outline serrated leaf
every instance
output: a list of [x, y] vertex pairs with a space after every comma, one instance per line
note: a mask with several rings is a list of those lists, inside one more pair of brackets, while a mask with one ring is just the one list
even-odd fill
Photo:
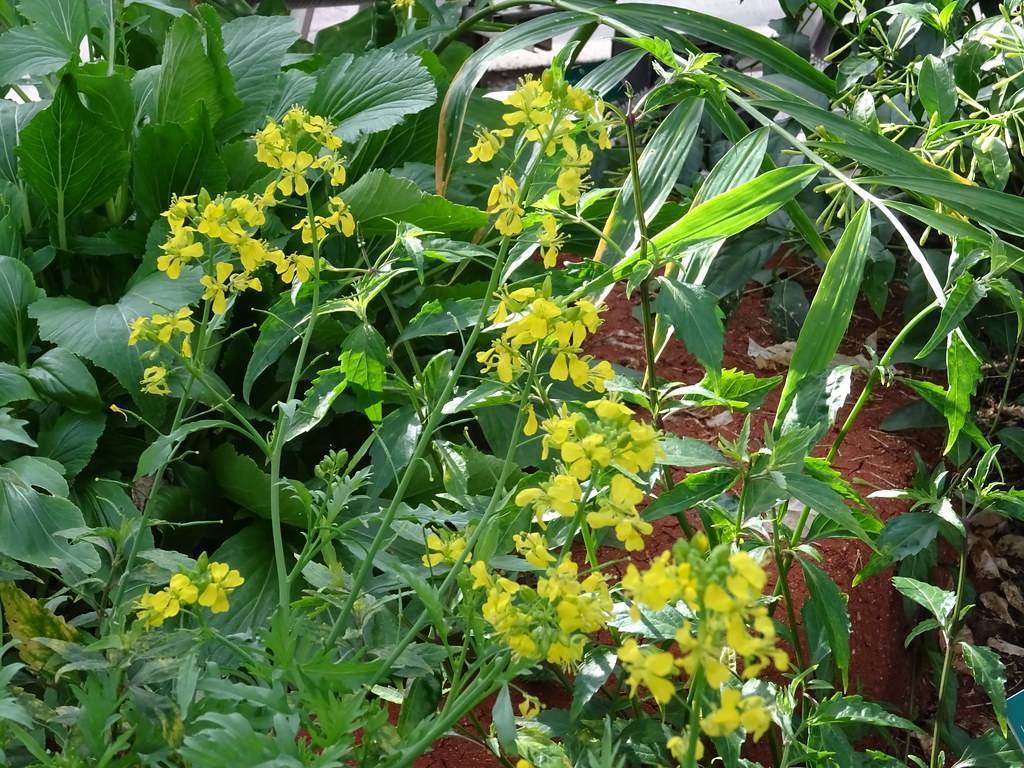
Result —
[[171, 311], [193, 304], [198, 298], [201, 291], [195, 270], [185, 270], [178, 280], [171, 280], [162, 273], [155, 273], [138, 282], [115, 304], [96, 307], [79, 300], [67, 297], [44, 298], [31, 305], [28, 313], [39, 323], [39, 332], [42, 337], [109, 371], [127, 392], [138, 393], [144, 365], [140, 357], [143, 345], [127, 346], [131, 322], [138, 316]]
[[357, 398], [368, 416], [376, 425], [382, 418], [382, 399], [388, 355], [387, 347], [383, 339], [373, 326], [364, 324], [351, 331], [343, 343], [340, 365], [349, 386], [353, 388]]
[[646, 521], [653, 521], [669, 515], [675, 515], [685, 512], [700, 503], [717, 497], [730, 488], [738, 477], [737, 471], [730, 467], [718, 467], [700, 472], [690, 473], [670, 490], [662, 494], [644, 508], [641, 514]]
[[721, 374], [721, 367], [724, 351], [724, 330], [723, 315], [717, 304], [716, 298], [700, 286], [681, 283], [660, 276], [658, 280], [659, 292], [654, 303], [655, 311], [668, 317], [676, 335], [682, 340], [687, 349], [704, 367], [712, 384], [716, 384]]
[[860, 695], [838, 696], [820, 703], [808, 718], [808, 725], [851, 724], [864, 724], [882, 727], [892, 727], [915, 731], [919, 729], [915, 724], [890, 712], [877, 703], [865, 700]]
[[228, 135], [254, 127], [267, 116], [271, 103], [280, 84], [280, 71], [287, 51], [300, 36], [295, 19], [290, 16], [270, 16], [254, 15], [234, 19], [223, 26], [224, 50], [228, 67], [234, 79], [235, 93], [241, 104], [241, 109], [227, 117], [220, 129], [222, 135]]
[[1006, 691], [1006, 672], [1003, 662], [995, 652], [988, 648], [977, 646], [962, 642], [961, 647], [966, 662], [976, 682], [984, 688], [992, 705], [998, 724], [1003, 735], [1007, 735], [1007, 723], [1006, 710], [1007, 706]]
[[127, 175], [129, 161], [126, 138], [121, 130], [87, 109], [80, 101], [75, 81], [71, 76], [65, 76], [58, 87], [51, 105], [37, 114], [22, 131], [17, 152], [22, 176], [55, 215], [66, 220], [81, 211], [92, 208], [111, 197]]
[[347, 54], [339, 55], [319, 73], [316, 87], [310, 100], [309, 108], [311, 112], [323, 115], [335, 122], [337, 135], [347, 142], [353, 142], [364, 134], [382, 131], [397, 125], [406, 117], [430, 107], [436, 101], [437, 93], [433, 78], [418, 58], [409, 54], [387, 49], [377, 49], [358, 56]]
[[660, 439], [659, 444], [664, 453], [662, 457], [658, 459], [658, 463], [663, 465], [684, 467], [721, 466], [727, 464], [725, 457], [715, 448], [704, 441], [694, 438], [668, 435]]
[[179, 16], [171, 26], [164, 43], [163, 58], [155, 88], [153, 104], [155, 123], [180, 122], [192, 116], [198, 104], [203, 102], [213, 125], [223, 116], [237, 108], [238, 103], [225, 60], [223, 44], [216, 15], [209, 6], [200, 6], [203, 24], [190, 15]]
[[924, 608], [944, 626], [948, 623], [956, 602], [956, 595], [951, 591], [944, 590], [934, 585], [909, 577], [895, 576], [892, 580], [895, 588], [906, 597]]

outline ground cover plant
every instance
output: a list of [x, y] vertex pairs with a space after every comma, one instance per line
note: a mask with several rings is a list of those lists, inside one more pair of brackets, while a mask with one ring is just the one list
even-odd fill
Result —
[[[498, 15], [516, 2], [481, 6], [420, 0], [373, 7], [305, 42], [282, 4], [159, 0], [29, 0], [0, 6], [0, 78], [11, 90], [0, 106], [0, 758], [9, 766], [424, 766], [454, 738], [497, 766], [1015, 766], [1022, 762], [1006, 726], [1007, 677], [1024, 654], [1012, 633], [1024, 604], [1012, 581], [1023, 510], [1019, 359], [1024, 315], [1019, 106], [1022, 27], [1019, 4], [784, 2], [779, 41], [692, 11], [626, 3], [546, 1], [546, 13], [509, 27]], [[909, 700], [877, 701], [862, 681], [848, 602], [863, 585], [883, 582], [905, 597], [907, 661], [915, 671]], [[866, 412], [899, 393], [904, 406], [887, 410], [888, 428], [927, 433], [913, 483], [880, 485], [839, 469], [837, 459]], [[779, 376], [726, 366], [727, 318], [754, 283], [779, 343], [758, 349]], [[546, 70], [524, 74], [501, 100], [483, 85], [495, 58], [570, 32]], [[613, 310], [637, 314], [635, 367], [602, 357], [602, 322]], [[574, 59], [598, 23], [612, 27], [625, 49], [589, 70]], [[853, 585], [838, 584], [828, 558], [837, 543], [863, 553]], [[710, 441], [687, 434], [679, 419], [693, 414], [743, 425]], [[858, 308], [877, 314], [882, 332], [850, 350]], [[673, 381], [664, 362], [682, 344], [699, 374]], [[803, 21], [817, 12], [828, 24], [813, 63]], [[641, 91], [622, 84], [637, 65], [653, 67], [654, 83]], [[896, 499], [901, 513], [883, 518], [877, 508]]]

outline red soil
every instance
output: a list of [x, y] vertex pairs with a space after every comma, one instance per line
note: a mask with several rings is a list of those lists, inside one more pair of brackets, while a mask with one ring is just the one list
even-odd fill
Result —
[[[848, 595], [852, 632], [851, 691], [905, 709], [912, 686], [910, 658], [902, 643], [906, 632], [901, 599], [891, 585], [888, 571], [852, 587], [852, 580], [868, 556], [868, 548], [856, 541], [830, 540], [817, 545], [823, 556], [822, 566]], [[896, 387], [876, 389], [846, 439], [833, 465], [865, 495], [874, 490], [906, 487], [914, 476], [914, 450], [935, 457], [937, 434], [922, 432], [894, 434], [881, 431], [880, 424], [887, 415], [912, 398], [905, 390]], [[748, 352], [749, 339], [764, 347], [775, 344], [760, 286], [750, 289], [727, 319], [724, 365], [764, 376], [786, 373], [784, 365], [759, 368]], [[634, 314], [636, 297], [629, 301], [619, 285], [609, 298], [602, 327], [586, 349], [596, 357], [639, 371], [644, 365], [641, 326]], [[497, 768], [501, 765], [486, 748], [457, 737], [447, 737], [414, 764], [418, 768]], [[744, 420], [739, 414], [726, 421], [719, 410], [673, 413], [664, 426], [677, 434], [715, 442], [719, 436], [735, 438]], [[840, 352], [849, 355], [861, 354], [864, 340], [877, 331], [878, 346], [884, 349], [899, 327], [897, 312], [879, 321], [864, 304], [858, 306]], [[693, 384], [703, 378], [703, 370], [677, 340], [672, 341], [657, 364], [660, 378]], [[644, 552], [630, 558], [641, 563], [670, 547], [681, 533], [677, 520], [669, 517], [658, 520]], [[779, 394], [777, 389], [753, 418], [751, 436], [760, 437], [773, 417]], [[808, 594], [799, 568], [793, 568], [789, 581], [798, 610]], [[884, 520], [905, 510], [905, 505], [897, 501], [876, 500], [873, 506]], [[864, 384], [864, 376], [860, 376], [840, 417], [841, 424]], [[623, 550], [603, 546], [598, 554], [601, 560], [622, 559]], [[490, 706], [483, 706], [477, 712], [489, 722]], [[834, 433], [819, 446], [818, 455], [823, 455]]]

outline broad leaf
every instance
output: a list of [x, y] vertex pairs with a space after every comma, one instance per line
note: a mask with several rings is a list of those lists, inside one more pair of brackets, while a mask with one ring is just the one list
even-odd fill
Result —
[[350, 207], [361, 231], [367, 234], [378, 234], [395, 231], [395, 222], [408, 223], [429, 231], [445, 233], [474, 230], [487, 224], [487, 214], [478, 208], [454, 203], [440, 196], [424, 193], [412, 181], [392, 175], [380, 168], [369, 173], [341, 192], [341, 196]]
[[57, 346], [36, 359], [26, 375], [34, 388], [41, 396], [55, 400], [70, 409], [83, 413], [97, 411], [102, 405], [96, 382], [86, 366], [69, 351]]
[[92, 545], [85, 543], [72, 543], [59, 532], [85, 528], [85, 521], [79, 509], [66, 499], [39, 493], [24, 482], [17, 473], [0, 466], [0, 553], [16, 560], [41, 567], [62, 570], [73, 568], [85, 574], [91, 574], [100, 567], [100, 558]]
[[669, 515], [677, 515], [685, 512], [703, 502], [716, 498], [730, 488], [738, 477], [737, 471], [730, 467], [719, 467], [699, 472], [695, 472], [688, 475], [670, 490], [663, 493], [643, 509], [641, 516], [648, 521], [653, 521]]
[[375, 49], [359, 56], [344, 54], [337, 57], [320, 72], [309, 106], [310, 111], [327, 117], [337, 124], [336, 134], [346, 141], [354, 141], [365, 134], [382, 131], [397, 125], [406, 117], [428, 108], [436, 101], [437, 93], [433, 78], [417, 57], [387, 49]]
[[922, 359], [927, 356], [939, 346], [954, 329], [958, 328], [963, 321], [986, 294], [986, 287], [969, 274], [965, 272], [959, 276], [954, 285], [941, 312], [938, 325], [932, 335], [917, 355], [915, 359]]
[[173, 281], [161, 273], [155, 273], [135, 284], [116, 304], [94, 307], [76, 299], [65, 297], [40, 299], [30, 307], [29, 314], [38, 322], [42, 338], [59, 345], [105, 369], [115, 376], [124, 389], [133, 393], [139, 393], [139, 384], [145, 364], [140, 357], [143, 345], [127, 346], [131, 321], [142, 315], [172, 311], [195, 302], [201, 290], [194, 271], [184, 271], [179, 280]]
[[954, 592], [942, 589], [934, 585], [908, 577], [897, 576], [892, 579], [894, 587], [903, 595], [924, 608], [944, 626], [949, 622], [956, 603], [956, 596]]
[[227, 539], [211, 556], [211, 560], [228, 563], [245, 577], [245, 583], [230, 595], [231, 608], [228, 612], [211, 616], [210, 624], [225, 634], [243, 633], [256, 635], [268, 628], [269, 620], [278, 603], [278, 583], [276, 574], [272, 534], [267, 524], [255, 523]]
[[228, 67], [234, 79], [235, 93], [241, 104], [241, 109], [228, 117], [220, 128], [223, 136], [253, 128], [266, 117], [280, 81], [280, 72], [286, 52], [300, 36], [294, 17], [288, 16], [268, 16], [254, 15], [233, 20], [223, 26], [224, 49]]
[[860, 696], [837, 696], [819, 704], [808, 718], [807, 724], [819, 726], [833, 724], [864, 724], [882, 727], [892, 727], [915, 731], [919, 729], [915, 724], [886, 710], [879, 704], [865, 700]]
[[954, 114], [957, 104], [957, 95], [952, 74], [947, 64], [941, 59], [933, 55], [927, 55], [922, 62], [918, 78], [919, 96], [927, 112], [940, 123], [948, 121]]
[[105, 416], [101, 413], [83, 414], [68, 411], [61, 415], [53, 425], [41, 431], [38, 437], [39, 455], [59, 462], [65, 467], [67, 478], [74, 478], [88, 463], [96, 449], [98, 440], [106, 426]]
[[28, 306], [43, 296], [43, 291], [36, 286], [31, 270], [22, 262], [9, 256], [0, 255], [0, 344], [21, 362], [25, 362], [26, 352], [34, 337], [31, 324], [26, 314]]
[[677, 337], [681, 339], [690, 353], [704, 366], [712, 385], [716, 385], [720, 377], [724, 348], [724, 332], [723, 315], [717, 304], [716, 298], [700, 286], [687, 284], [661, 277], [658, 278], [659, 292], [654, 303], [654, 310], [668, 318]]
[[203, 25], [191, 15], [183, 15], [176, 19], [167, 35], [154, 96], [154, 118], [157, 123], [180, 122], [192, 115], [199, 104], [203, 103], [212, 123], [216, 124], [221, 116], [236, 109], [238, 104], [230, 74], [226, 64], [223, 43], [215, 14], [209, 6], [202, 6]]
[[129, 162], [125, 135], [119, 128], [101, 119], [81, 103], [74, 79], [67, 75], [61, 82], [49, 107], [36, 115], [21, 133], [21, 143], [17, 150], [22, 176], [58, 218], [58, 222], [101, 203], [114, 194], [126, 176]]
[[351, 387], [370, 420], [377, 424], [382, 420], [382, 399], [388, 355], [388, 349], [382, 337], [371, 324], [358, 325], [343, 341], [340, 366], [349, 387]]
[[89, 31], [88, 5], [86, 0], [22, 0], [18, 4], [19, 13], [33, 23], [29, 25], [11, 29], [0, 36], [0, 82], [11, 83], [30, 75], [39, 77], [53, 73], [62, 67], [78, 54], [80, 44]]

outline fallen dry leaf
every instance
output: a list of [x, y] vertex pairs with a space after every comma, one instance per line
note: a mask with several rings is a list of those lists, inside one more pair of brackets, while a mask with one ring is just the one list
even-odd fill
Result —
[[1016, 626], [1009, 612], [1007, 601], [999, 595], [993, 592], [986, 592], [979, 595], [979, 600], [982, 604], [987, 609], [997, 616], [1003, 623], [1013, 626]]

